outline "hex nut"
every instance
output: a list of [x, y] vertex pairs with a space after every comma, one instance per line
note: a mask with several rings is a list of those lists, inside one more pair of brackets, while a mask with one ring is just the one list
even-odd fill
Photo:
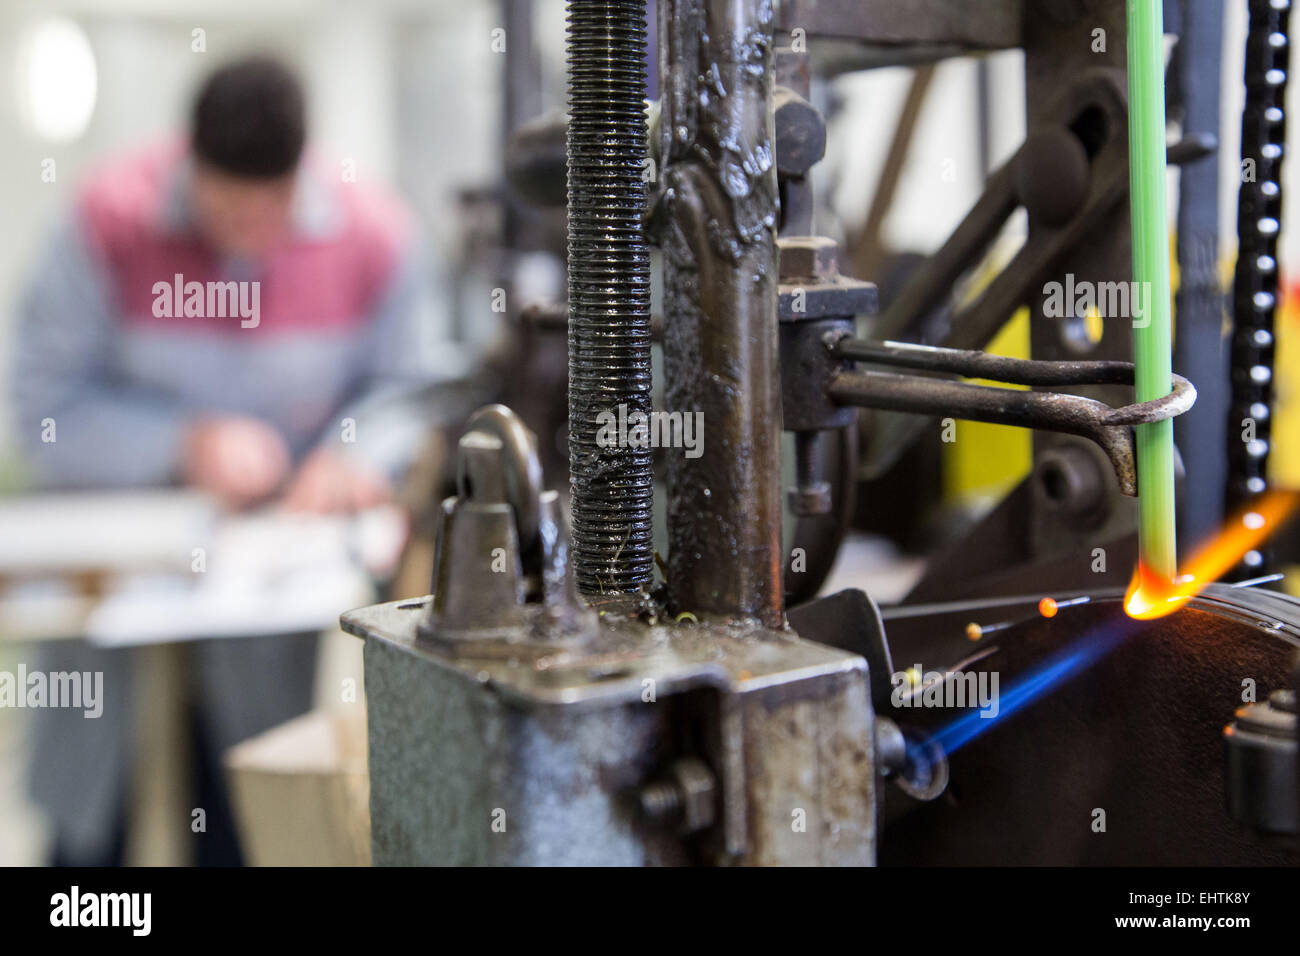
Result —
[[835, 240], [820, 236], [796, 236], [778, 238], [779, 272], [781, 280], [804, 279], [826, 280], [835, 278], [838, 274], [838, 245]]

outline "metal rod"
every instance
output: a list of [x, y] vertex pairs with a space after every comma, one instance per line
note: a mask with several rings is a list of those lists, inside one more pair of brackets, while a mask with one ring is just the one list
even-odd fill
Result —
[[970, 420], [1055, 431], [1087, 437], [1097, 443], [1111, 460], [1123, 494], [1136, 495], [1139, 481], [1134, 471], [1134, 449], [1129, 427], [1178, 416], [1195, 402], [1195, 390], [1187, 380], [1175, 376], [1172, 393], [1153, 401], [1115, 408], [1087, 397], [1047, 391], [1028, 391], [877, 371], [839, 372], [831, 381], [827, 393], [838, 403], [918, 414], [950, 416]]
[[649, 257], [642, 225], [647, 200], [642, 168], [646, 154], [645, 0], [570, 0], [568, 39], [569, 95], [568, 154], [569, 436], [575, 577], [582, 593], [635, 592], [649, 581], [652, 569], [652, 450], [619, 441], [600, 441], [603, 422], [651, 412], [651, 381]]
[[[1175, 302], [1178, 330], [1174, 345], [1174, 368], [1198, 384], [1198, 406], [1174, 423], [1176, 445], [1183, 458], [1184, 478], [1178, 504], [1178, 536], [1181, 547], [1205, 539], [1221, 526], [1224, 516], [1224, 489], [1227, 478], [1228, 358], [1224, 333], [1224, 293], [1219, 271], [1219, 168], [1217, 151], [1183, 165], [1179, 179], [1177, 250], [1179, 285]], [[1219, 128], [1220, 75], [1224, 12], [1221, 0], [1181, 0], [1182, 26], [1178, 42], [1177, 75], [1182, 94], [1184, 139], [1217, 135]]]
[[1133, 385], [1135, 368], [1129, 362], [1087, 360], [1065, 361], [1019, 359], [976, 351], [889, 341], [879, 343], [853, 338], [843, 338], [832, 345], [832, 352], [836, 357], [857, 361], [989, 379], [1007, 383], [1036, 386], [1095, 384]]
[[1116, 427], [1128, 423], [1107, 421], [1108, 414], [1118, 411], [1098, 401], [1080, 396], [1044, 391], [1031, 391], [881, 372], [840, 372], [832, 380], [827, 392], [835, 401], [845, 404], [927, 415], [946, 415], [961, 419], [1090, 435], [1098, 428]]
[[662, 147], [666, 220], [663, 241], [664, 265], [666, 403], [670, 411], [702, 412], [706, 441], [701, 457], [667, 454], [670, 599], [680, 610], [714, 618], [783, 626], [781, 548], [780, 411], [777, 310], [777, 182], [772, 133], [772, 80], [773, 8], [771, 0], [669, 0], [661, 4]]
[[[1148, 306], [1144, 324], [1134, 328], [1135, 388], [1138, 403], [1156, 400], [1170, 393], [1172, 386], [1172, 351], [1168, 225], [1166, 205], [1166, 132], [1163, 75], [1164, 56], [1161, 0], [1127, 0], [1130, 176], [1133, 275], [1139, 289], [1146, 291]], [[1149, 572], [1169, 581], [1176, 575], [1173, 421], [1169, 420], [1136, 426], [1136, 459], [1139, 490], [1139, 556]]]

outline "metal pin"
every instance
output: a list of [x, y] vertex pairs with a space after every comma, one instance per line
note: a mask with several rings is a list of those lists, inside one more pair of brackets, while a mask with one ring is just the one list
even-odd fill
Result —
[[1038, 604], [1038, 611], [1044, 618], [1053, 618], [1061, 608], [1083, 604], [1091, 602], [1091, 596], [1085, 595], [1076, 598], [1058, 601], [1050, 597], [1043, 597]]
[[1237, 582], [1231, 584], [1230, 587], [1235, 588], [1243, 588], [1271, 583], [1281, 580], [1285, 577], [1284, 573], [1274, 573]]

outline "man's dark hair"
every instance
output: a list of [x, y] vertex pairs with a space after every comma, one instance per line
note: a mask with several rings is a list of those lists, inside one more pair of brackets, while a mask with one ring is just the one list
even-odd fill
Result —
[[295, 74], [276, 59], [264, 56], [252, 56], [224, 65], [210, 76], [199, 91], [192, 114], [191, 142], [194, 155], [205, 164], [232, 175], [254, 179], [276, 178], [292, 171], [301, 157], [306, 137], [305, 101], [302, 87]]

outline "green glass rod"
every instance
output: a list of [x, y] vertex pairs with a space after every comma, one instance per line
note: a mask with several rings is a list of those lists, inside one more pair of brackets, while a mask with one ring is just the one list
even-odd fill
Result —
[[[1161, 0], [1127, 0], [1127, 50], [1129, 113], [1130, 198], [1134, 295], [1130, 300], [1136, 304], [1133, 317], [1136, 400], [1141, 403], [1163, 397], [1172, 390], [1172, 349], [1169, 241], [1166, 201], [1166, 140], [1163, 32]], [[1149, 573], [1171, 581], [1176, 575], [1173, 421], [1136, 426], [1136, 459], [1139, 499], [1139, 556]]]

